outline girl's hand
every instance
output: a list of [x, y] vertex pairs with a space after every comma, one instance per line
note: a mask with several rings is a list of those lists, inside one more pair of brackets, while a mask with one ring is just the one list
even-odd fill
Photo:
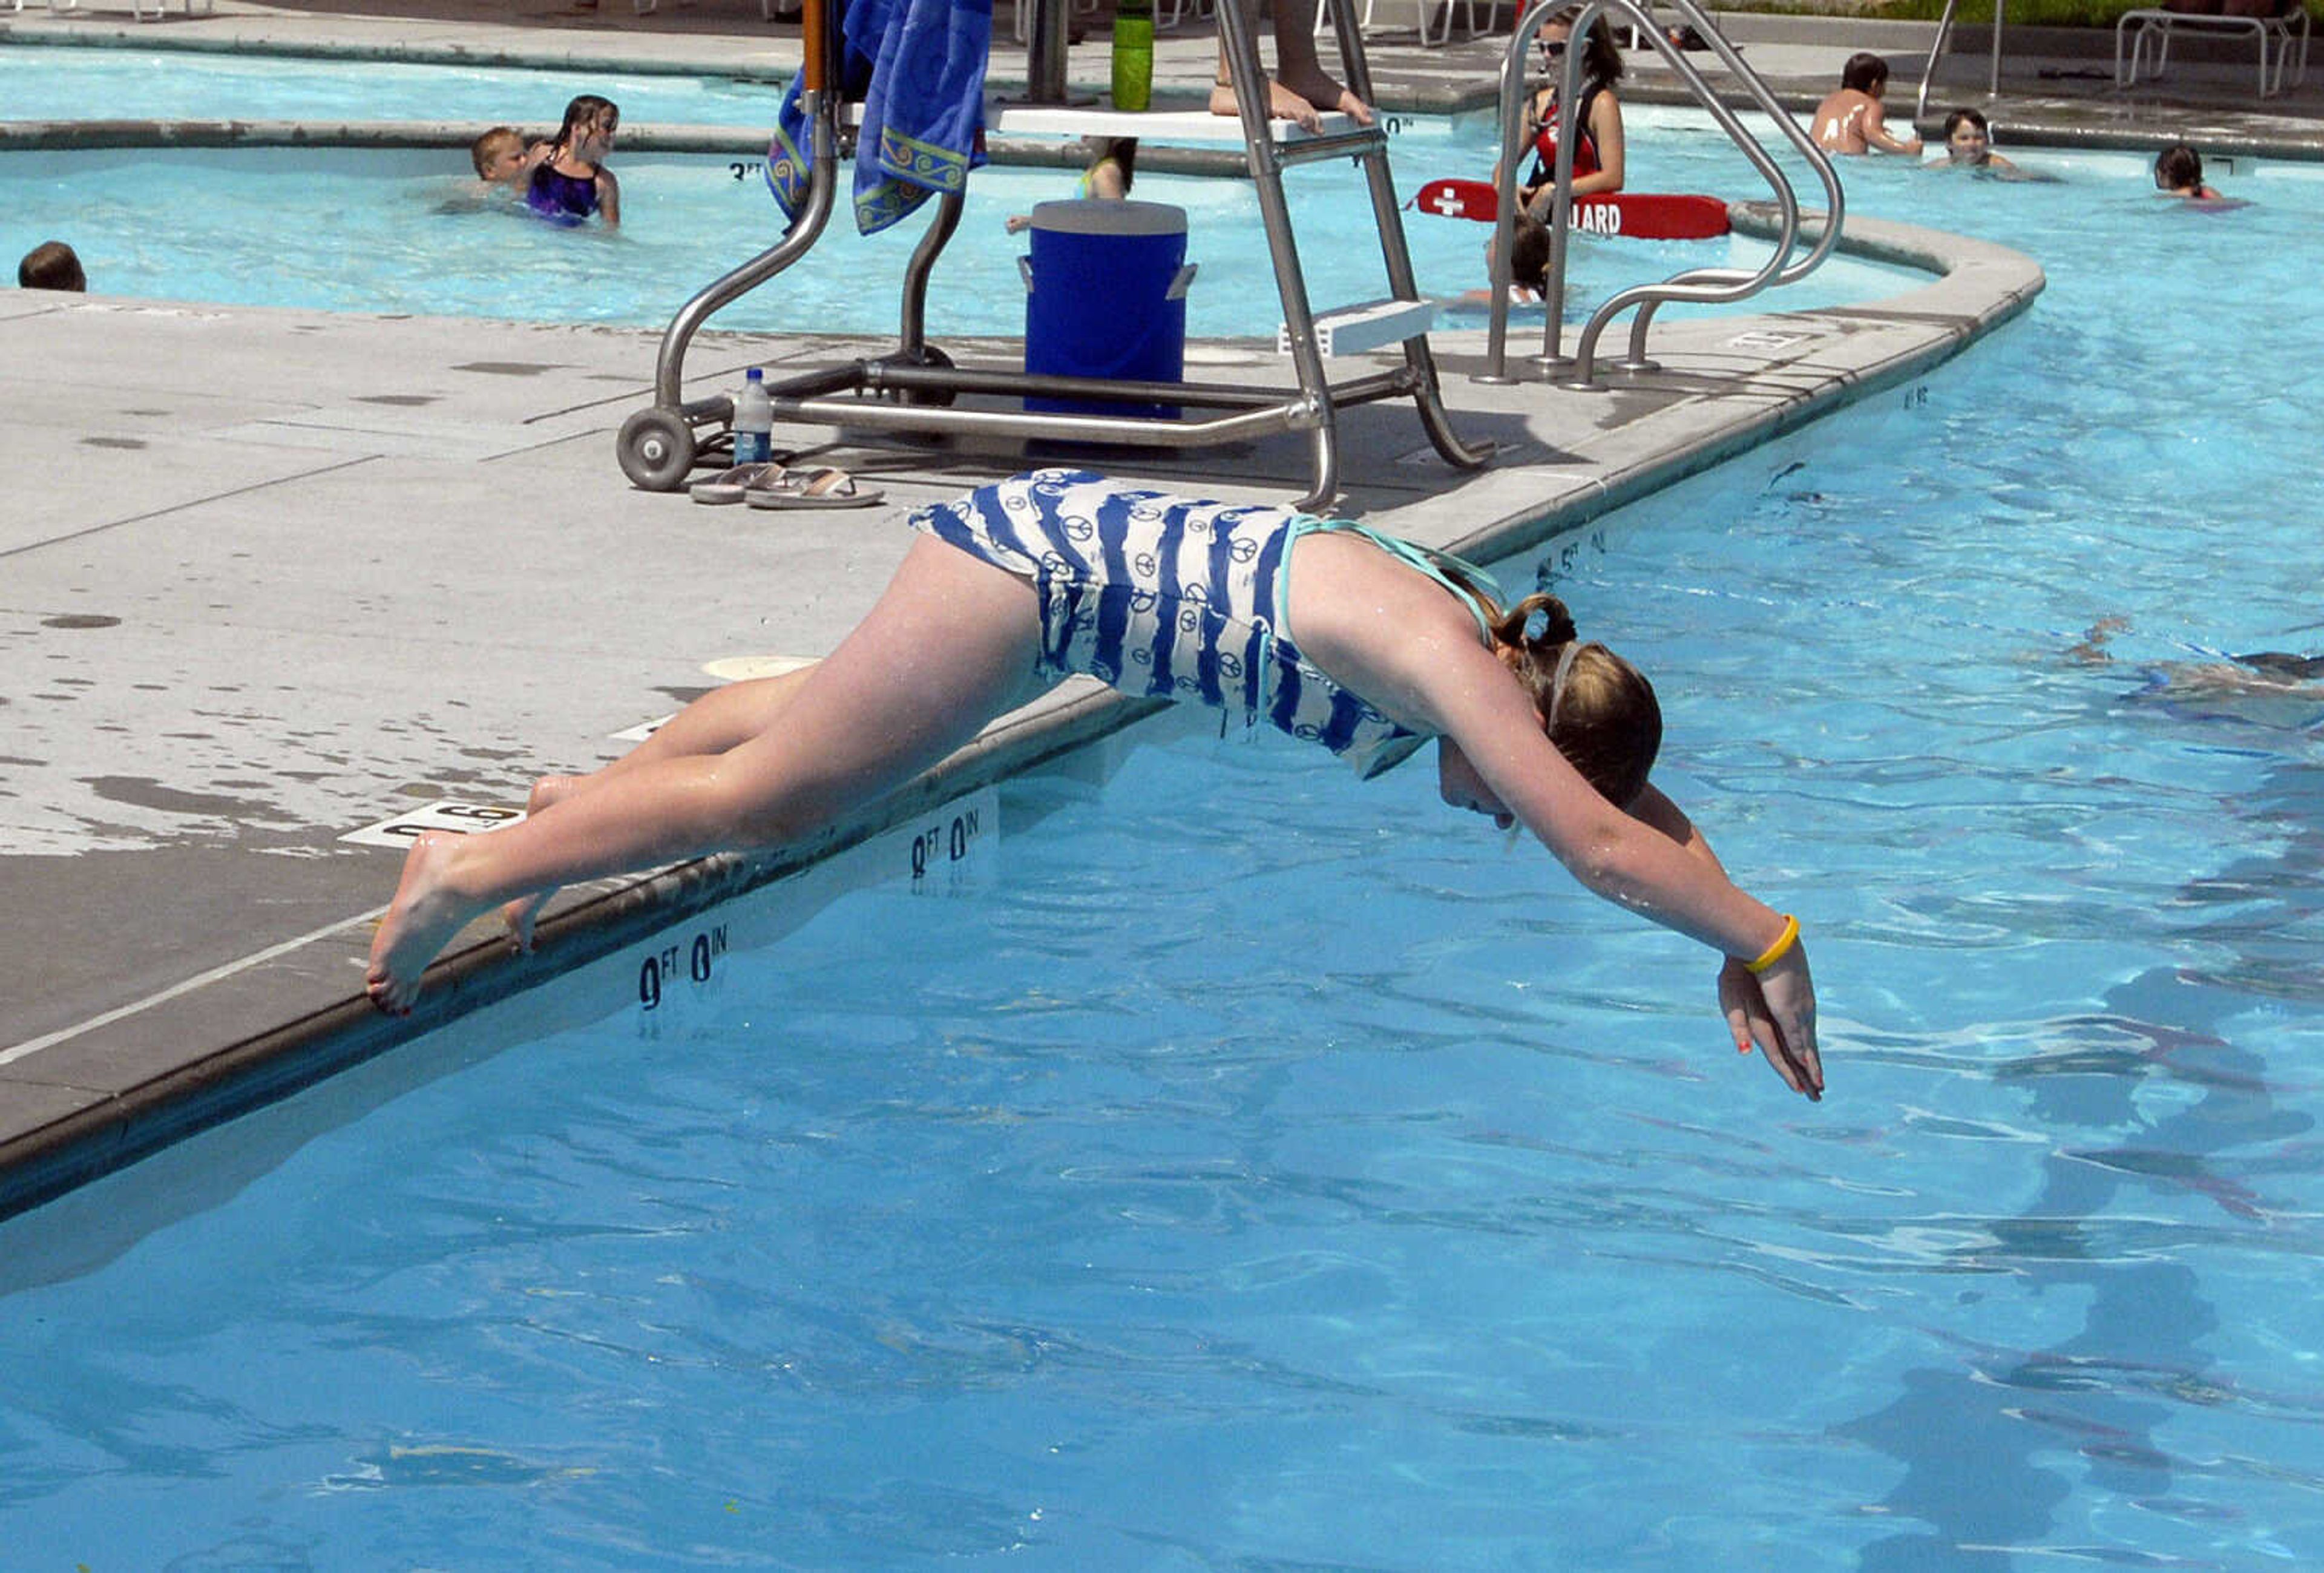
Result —
[[1762, 974], [1754, 975], [1742, 961], [1729, 958], [1718, 976], [1718, 995], [1738, 1053], [1748, 1053], [1755, 1043], [1790, 1088], [1820, 1102], [1824, 1085], [1815, 1035], [1815, 1002], [1803, 945], [1795, 942], [1791, 950]]

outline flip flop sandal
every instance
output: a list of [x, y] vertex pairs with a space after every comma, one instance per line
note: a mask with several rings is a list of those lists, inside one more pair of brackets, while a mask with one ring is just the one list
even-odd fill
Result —
[[736, 466], [711, 477], [694, 482], [688, 488], [689, 495], [696, 504], [729, 504], [742, 503], [748, 488], [780, 478], [784, 472], [783, 465], [775, 462], [764, 461]]
[[885, 495], [878, 489], [859, 487], [851, 475], [836, 467], [822, 467], [810, 471], [790, 471], [747, 489], [744, 498], [752, 507], [780, 510], [862, 507], [879, 504]]

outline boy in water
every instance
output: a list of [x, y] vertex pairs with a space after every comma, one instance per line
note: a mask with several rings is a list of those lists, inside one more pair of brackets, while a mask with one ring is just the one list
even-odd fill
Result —
[[1984, 114], [1972, 107], [1959, 107], [1950, 112], [1944, 122], [1945, 156], [1942, 163], [2009, 172], [2017, 167], [2008, 160], [1992, 151], [1989, 125]]
[[1902, 141], [1886, 129], [1884, 93], [1889, 72], [1886, 61], [1877, 54], [1860, 52], [1851, 56], [1843, 68], [1841, 87], [1821, 102], [1812, 119], [1812, 135], [1817, 145], [1827, 153], [1858, 155], [1876, 151], [1918, 157], [1924, 145], [1916, 134]]
[[87, 291], [85, 273], [75, 251], [62, 241], [50, 240], [33, 248], [19, 262], [18, 277], [19, 287], [78, 292]]
[[472, 162], [478, 179], [489, 187], [503, 187], [521, 190], [531, 170], [549, 151], [546, 143], [529, 144], [521, 133], [508, 125], [496, 125], [480, 134], [471, 145]]

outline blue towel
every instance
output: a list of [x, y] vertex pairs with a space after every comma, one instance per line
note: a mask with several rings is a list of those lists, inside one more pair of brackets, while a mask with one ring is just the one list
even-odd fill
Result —
[[[868, 236], [913, 212], [931, 193], [960, 191], [970, 170], [986, 162], [982, 145], [984, 79], [991, 37], [991, 0], [851, 0], [842, 23], [842, 97], [865, 105], [858, 137], [853, 199], [858, 231]], [[809, 177], [809, 130], [801, 107], [803, 75], [794, 77], [782, 101], [765, 166], [767, 184], [788, 217], [795, 217], [805, 199]]]

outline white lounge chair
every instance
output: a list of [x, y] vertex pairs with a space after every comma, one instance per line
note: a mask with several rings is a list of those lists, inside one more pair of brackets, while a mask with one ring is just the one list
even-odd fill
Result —
[[2173, 32], [2214, 33], [2251, 32], [2258, 42], [2257, 96], [2265, 98], [2304, 81], [2308, 60], [2310, 19], [2303, 0], [2279, 0], [2273, 12], [2265, 15], [2163, 8], [2130, 10], [2118, 18], [2116, 34], [2116, 80], [2118, 87], [2134, 87], [2143, 77], [2160, 78], [2167, 66], [2170, 42]]

